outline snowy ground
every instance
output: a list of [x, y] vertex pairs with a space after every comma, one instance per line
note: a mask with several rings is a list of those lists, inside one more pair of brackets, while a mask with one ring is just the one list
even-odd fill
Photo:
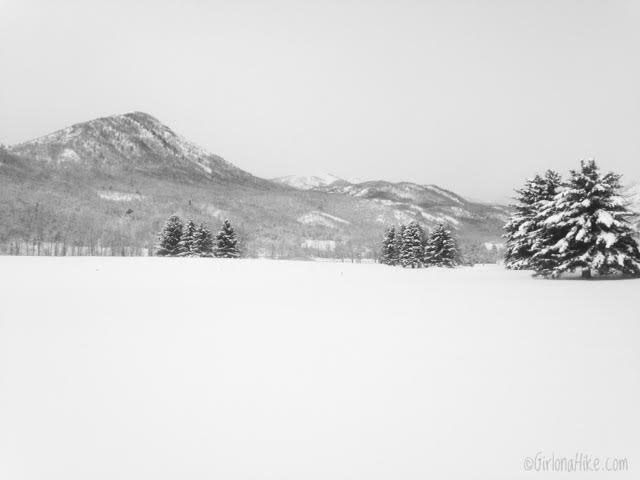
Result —
[[[638, 478], [640, 471], [640, 281], [546, 281], [492, 267], [445, 270], [404, 270], [375, 265], [246, 260], [0, 257], [0, 478], [9, 480], [218, 479], [396, 479]], [[524, 471], [524, 460], [537, 455], [627, 457], [628, 472], [563, 474]]]

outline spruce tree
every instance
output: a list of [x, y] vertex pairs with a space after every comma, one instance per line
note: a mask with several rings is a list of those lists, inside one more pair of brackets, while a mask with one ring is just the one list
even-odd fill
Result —
[[418, 223], [420, 234], [421, 240], [422, 254], [423, 264], [424, 262], [424, 254], [428, 240], [429, 236], [429, 232], [421, 226]]
[[508, 222], [503, 228], [506, 232], [503, 236], [506, 240], [504, 259], [505, 267], [509, 269], [522, 269], [527, 268], [529, 260], [532, 255], [528, 237], [529, 226], [536, 212], [534, 206], [537, 200], [537, 196], [536, 192], [542, 183], [542, 179], [538, 174], [532, 179], [527, 179], [523, 188], [516, 190], [516, 204], [512, 205], [513, 213]]
[[423, 230], [417, 222], [412, 222], [404, 229], [402, 239], [403, 246], [400, 258], [400, 262], [403, 267], [420, 268], [424, 265], [424, 251], [422, 243], [422, 239], [424, 234]]
[[239, 257], [239, 252], [235, 232], [229, 221], [225, 220], [220, 231], [216, 236], [216, 245], [215, 256], [223, 258], [235, 258]]
[[192, 246], [191, 250], [193, 254], [202, 257], [209, 257], [213, 256], [213, 237], [210, 231], [205, 224], [201, 223], [196, 229], [194, 233]]
[[439, 224], [430, 235], [425, 252], [425, 261], [428, 266], [453, 267], [457, 265], [458, 261], [458, 255], [456, 242], [450, 231], [442, 224]]
[[565, 186], [560, 175], [552, 170], [548, 170], [545, 175], [543, 183], [537, 199], [533, 206], [534, 213], [526, 231], [526, 241], [530, 247], [529, 256], [526, 267], [533, 270], [545, 270], [554, 266], [556, 261], [554, 253], [547, 248], [555, 244], [560, 238], [562, 234], [558, 229], [548, 225], [547, 221], [554, 213], [556, 198], [561, 193]]
[[422, 267], [426, 266], [425, 257], [425, 252], [426, 246], [428, 239], [428, 233], [420, 224], [416, 223], [417, 232], [418, 238], [419, 236], [420, 244], [419, 249], [416, 250], [416, 254], [420, 261], [420, 266]]
[[532, 268], [531, 261], [532, 257], [541, 247], [539, 233], [540, 224], [545, 220], [541, 213], [545, 210], [547, 204], [552, 201], [562, 185], [562, 180], [560, 175], [554, 171], [548, 170], [543, 178], [538, 174], [532, 179], [527, 180], [523, 188], [516, 191], [518, 195], [518, 204], [514, 205], [514, 212], [509, 221], [504, 227], [505, 233], [504, 237], [507, 239], [504, 257], [505, 267], [516, 270]]
[[190, 219], [183, 228], [183, 232], [180, 241], [178, 245], [178, 256], [197, 256], [197, 253], [194, 249], [194, 241], [197, 228], [194, 222]]
[[602, 175], [594, 160], [581, 162], [580, 170], [571, 172], [566, 187], [540, 210], [541, 228], [536, 233], [540, 247], [539, 251], [534, 254], [532, 262], [537, 275], [557, 277], [566, 272], [580, 270], [584, 278], [590, 278], [593, 273], [605, 275], [617, 272], [630, 275], [640, 275], [640, 250], [631, 225], [628, 220], [633, 215], [620, 195], [620, 175], [609, 173]]
[[396, 257], [396, 265], [400, 265], [404, 249], [404, 233], [406, 229], [406, 225], [402, 224], [396, 230], [394, 241], [394, 249]]
[[179, 252], [179, 243], [182, 236], [183, 228], [182, 220], [178, 216], [174, 215], [168, 219], [159, 235], [159, 244], [155, 255], [162, 256], [176, 256]]
[[396, 241], [396, 230], [394, 226], [393, 226], [386, 230], [384, 238], [383, 238], [381, 255], [380, 262], [387, 265], [397, 265], [398, 261], [398, 253], [396, 249], [397, 246]]

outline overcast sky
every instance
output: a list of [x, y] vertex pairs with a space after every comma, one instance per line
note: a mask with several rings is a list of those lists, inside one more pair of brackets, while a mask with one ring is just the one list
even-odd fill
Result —
[[597, 157], [604, 168], [620, 171], [629, 179], [640, 180], [640, 0], [564, 1], [344, 1], [120, 1], [0, 0], [0, 142], [11, 144], [37, 137], [68, 125], [101, 116], [138, 110], [150, 113], [180, 133], [259, 177], [330, 172], [348, 178], [401, 180], [440, 184], [464, 195], [487, 200], [503, 199], [527, 176], [550, 167], [564, 172], [585, 157]]

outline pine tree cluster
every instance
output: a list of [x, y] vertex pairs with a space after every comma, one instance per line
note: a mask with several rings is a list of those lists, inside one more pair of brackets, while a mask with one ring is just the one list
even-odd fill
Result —
[[602, 174], [594, 160], [581, 161], [580, 170], [572, 170], [568, 180], [564, 181], [558, 173], [550, 170], [543, 176], [538, 175], [526, 182], [523, 188], [517, 191], [517, 203], [514, 207], [514, 213], [505, 227], [506, 248], [504, 261], [507, 268], [533, 270], [536, 276], [556, 278], [567, 272], [581, 271], [583, 278], [590, 278], [593, 274], [602, 275], [617, 273], [628, 275], [640, 275], [640, 251], [634, 230], [629, 220], [634, 214], [630, 211], [624, 198], [620, 196], [620, 175], [612, 173]]
[[214, 239], [213, 235], [204, 223], [197, 224], [190, 219], [185, 224], [179, 216], [173, 215], [167, 221], [159, 235], [158, 247], [156, 251], [156, 256], [191, 257], [211, 257], [236, 258], [240, 256], [235, 232], [229, 221], [225, 220], [219, 232]]
[[455, 239], [448, 228], [442, 224], [438, 225], [429, 236], [422, 226], [415, 221], [407, 225], [392, 226], [385, 233], [382, 243], [380, 262], [389, 265], [399, 265], [405, 268], [418, 268], [434, 266], [447, 267], [455, 267], [458, 263], [458, 251]]

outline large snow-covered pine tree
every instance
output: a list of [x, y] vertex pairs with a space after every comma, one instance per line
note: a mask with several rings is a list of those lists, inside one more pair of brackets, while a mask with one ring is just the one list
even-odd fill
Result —
[[579, 270], [584, 278], [589, 278], [594, 273], [604, 275], [616, 272], [633, 275], [640, 275], [640, 250], [631, 225], [628, 219], [634, 215], [628, 210], [625, 200], [619, 194], [621, 188], [619, 175], [612, 173], [602, 175], [595, 161], [581, 161], [581, 170], [571, 171], [569, 180], [563, 190], [539, 212], [541, 226], [535, 234], [539, 245], [538, 250], [533, 256], [532, 262], [537, 275], [557, 277], [563, 273]]
[[537, 175], [532, 179], [527, 180], [523, 188], [516, 191], [518, 203], [514, 206], [514, 212], [509, 221], [504, 227], [506, 241], [504, 258], [505, 268], [517, 270], [532, 268], [531, 259], [535, 252], [537, 241], [536, 237], [532, 233], [538, 230], [540, 222], [544, 220], [539, 214], [545, 207], [546, 202], [552, 201], [562, 183], [560, 175], [554, 171], [548, 170], [544, 177]]
[[225, 220], [220, 231], [216, 236], [216, 248], [214, 253], [216, 257], [229, 258], [235, 258], [239, 257], [239, 251], [237, 245], [237, 240], [235, 232], [229, 221], [230, 220]]
[[424, 252], [423, 243], [424, 232], [421, 226], [416, 222], [412, 222], [405, 227], [402, 236], [402, 243], [403, 245], [400, 257], [400, 262], [403, 267], [420, 268], [424, 265]]
[[504, 258], [504, 264], [506, 268], [518, 270], [527, 268], [529, 260], [532, 255], [530, 241], [528, 237], [529, 229], [536, 212], [534, 206], [537, 201], [537, 193], [542, 183], [542, 179], [540, 175], [536, 175], [534, 178], [526, 180], [523, 188], [516, 190], [516, 204], [512, 205], [513, 213], [508, 222], [503, 228], [505, 231], [504, 237], [506, 240]]
[[456, 266], [458, 262], [458, 254], [456, 242], [452, 234], [443, 224], [439, 224], [433, 231], [429, 237], [425, 251], [425, 261], [427, 266], [450, 267]]
[[381, 263], [389, 265], [398, 265], [399, 253], [396, 249], [397, 246], [396, 241], [396, 230], [394, 225], [386, 230], [385, 235], [383, 239], [380, 260]]
[[190, 218], [185, 225], [178, 246], [178, 256], [197, 256], [197, 253], [194, 249], [194, 240], [197, 228], [195, 224]]
[[183, 231], [183, 223], [179, 216], [173, 215], [167, 221], [159, 235], [159, 243], [156, 251], [156, 255], [161, 256], [176, 256], [179, 252], [179, 244]]

